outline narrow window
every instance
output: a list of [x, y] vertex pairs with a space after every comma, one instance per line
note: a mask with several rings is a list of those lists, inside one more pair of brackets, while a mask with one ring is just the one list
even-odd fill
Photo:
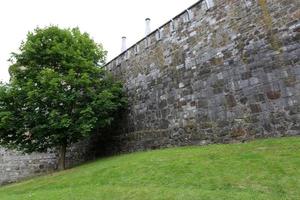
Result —
[[192, 19], [192, 15], [191, 10], [188, 9], [187, 12], [186, 16], [187, 14], [187, 21], [190, 21]]
[[171, 20], [170, 25], [170, 32], [174, 32], [175, 30], [175, 25], [174, 20]]
[[115, 62], [116, 62], [116, 65], [117, 67], [120, 63], [120, 59], [118, 57]]
[[130, 50], [129, 50], [125, 52], [125, 60], [128, 60], [130, 57]]
[[162, 29], [159, 28], [156, 32], [156, 40], [158, 41], [162, 39]]
[[248, 0], [244, 0], [245, 6], [248, 8], [252, 6], [252, 2]]
[[151, 42], [151, 38], [150, 37], [146, 37], [148, 38], [145, 38], [145, 48], [148, 48], [150, 46]]
[[205, 0], [205, 1], [207, 5], [207, 9], [209, 9], [214, 6], [214, 1], [212, 0]]
[[138, 54], [139, 50], [139, 45], [137, 43], [134, 48], [135, 55], [136, 54]]
[[145, 41], [145, 48], [148, 48], [148, 38], [145, 38], [144, 43]]

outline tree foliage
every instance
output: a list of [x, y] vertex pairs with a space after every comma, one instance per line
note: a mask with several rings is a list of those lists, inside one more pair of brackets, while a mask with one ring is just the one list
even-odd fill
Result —
[[2, 84], [0, 88], [0, 144], [26, 152], [43, 151], [55, 147], [65, 147], [90, 135], [94, 129], [104, 127], [108, 125], [112, 122], [114, 114], [127, 103], [122, 93], [122, 85], [116, 81], [101, 67], [104, 63], [106, 53], [103, 49], [101, 45], [96, 44], [87, 33], [81, 33], [78, 28], [70, 29], [61, 29], [55, 26], [51, 26], [43, 29], [38, 28], [31, 32], [27, 36], [27, 40], [21, 44], [19, 53], [13, 53], [11, 59], [12, 64], [10, 68], [11, 81], [7, 84]]

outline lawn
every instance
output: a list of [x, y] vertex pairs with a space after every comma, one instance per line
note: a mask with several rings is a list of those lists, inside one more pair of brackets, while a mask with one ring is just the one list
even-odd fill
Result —
[[36, 178], [16, 184], [0, 187], [0, 200], [104, 200], [108, 199], [141, 200], [156, 199], [166, 200], [170, 199], [187, 200], [219, 200], [223, 199], [238, 200], [250, 199], [257, 200], [275, 200], [300, 199], [300, 137], [258, 140], [243, 144], [213, 145], [202, 147], [186, 147], [135, 153], [103, 159], [68, 170], [50, 175]]

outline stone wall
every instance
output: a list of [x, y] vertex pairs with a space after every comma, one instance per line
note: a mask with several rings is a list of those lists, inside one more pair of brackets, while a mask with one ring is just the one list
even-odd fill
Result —
[[[198, 145], [212, 143], [222, 143], [261, 137], [293, 135], [300, 135], [300, 20], [300, 0], [214, 0], [215, 5], [208, 10], [205, 1], [200, 1], [143, 39], [105, 66], [123, 81], [129, 98], [129, 110], [125, 115], [122, 122], [117, 124], [114, 138], [99, 145], [91, 144], [91, 140], [77, 144], [68, 151], [67, 166], [73, 166], [92, 158], [107, 145], [106, 151], [110, 153], [115, 152], [123, 152], [183, 145]], [[55, 170], [57, 165], [57, 155], [56, 151], [43, 154], [24, 155], [20, 153], [0, 148], [0, 185]]]
[[[0, 148], [0, 185], [15, 182], [27, 178], [35, 176], [52, 172], [57, 169], [58, 159], [58, 152], [55, 150], [49, 151], [46, 153], [41, 153], [23, 154], [20, 152], [4, 149], [6, 148]], [[88, 140], [75, 144], [71, 147], [67, 149], [66, 162], [66, 167], [68, 168], [83, 163], [88, 160], [92, 159], [96, 155], [92, 148], [95, 145], [89, 140]]]
[[262, 137], [294, 135], [300, 135], [300, 19], [300, 0], [214, 0], [215, 5], [208, 9], [205, 1], [200, 1], [134, 45], [107, 64], [106, 68], [123, 80], [129, 99], [129, 111], [122, 124], [117, 125], [118, 132], [114, 139], [118, 144], [117, 152], [124, 152], [182, 145], [198, 145], [212, 143], [224, 143]]

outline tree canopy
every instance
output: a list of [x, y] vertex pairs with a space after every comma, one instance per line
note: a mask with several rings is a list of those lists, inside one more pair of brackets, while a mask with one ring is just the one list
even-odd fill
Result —
[[114, 114], [127, 103], [122, 91], [122, 86], [120, 82], [116, 81], [107, 73], [103, 67], [106, 53], [101, 45], [95, 43], [87, 33], [81, 33], [78, 28], [70, 29], [62, 29], [56, 26], [51, 26], [44, 28], [36, 28], [33, 32], [29, 32], [27, 36], [27, 40], [21, 44], [18, 53], [13, 53], [11, 59], [10, 73], [11, 79], [8, 84], [2, 84], [0, 88], [0, 145], [21, 150], [25, 152], [42, 151], [55, 147], [60, 147], [61, 151], [61, 168], [64, 168], [64, 164], [65, 150], [67, 146], [88, 136], [97, 128], [101, 128], [110, 124], [114, 118]]

